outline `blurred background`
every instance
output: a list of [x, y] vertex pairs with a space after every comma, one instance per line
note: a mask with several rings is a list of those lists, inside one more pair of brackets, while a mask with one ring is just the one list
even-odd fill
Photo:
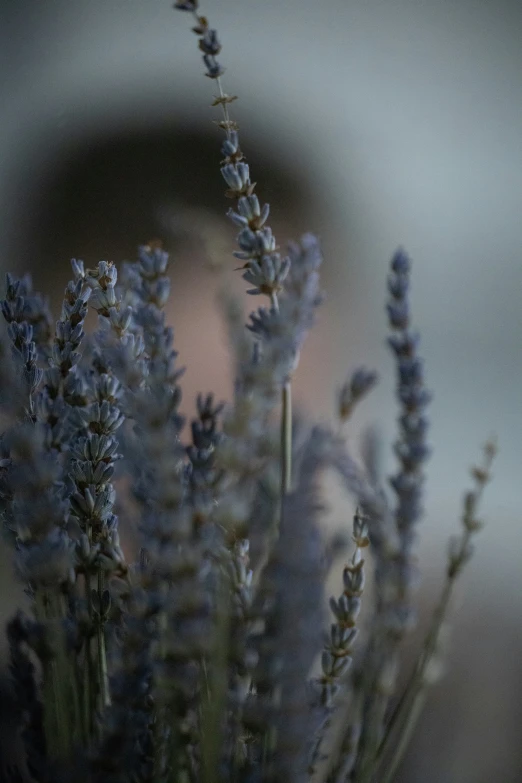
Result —
[[[280, 243], [309, 229], [322, 237], [325, 256], [323, 281], [327, 298], [303, 356], [295, 385], [299, 406], [316, 420], [333, 419], [336, 392], [349, 370], [362, 363], [380, 371], [380, 387], [356, 414], [351, 433], [355, 449], [363, 427], [376, 422], [386, 445], [384, 469], [391, 472], [395, 417], [393, 364], [386, 348], [385, 285], [389, 257], [402, 244], [413, 258], [413, 314], [421, 334], [428, 386], [434, 391], [426, 512], [419, 548], [421, 631], [425, 626], [444, 572], [447, 538], [458, 528], [462, 493], [469, 484], [468, 469], [486, 438], [496, 433], [501, 448], [482, 508], [487, 525], [477, 541], [477, 551], [458, 588], [445, 678], [433, 691], [398, 780], [450, 783], [522, 782], [522, 566], [521, 396], [522, 274], [522, 5], [515, 0], [431, 0], [325, 0], [207, 0], [204, 9], [223, 40], [224, 90], [241, 97], [232, 107], [260, 197], [272, 204], [271, 224]], [[184, 410], [190, 416], [196, 392], [214, 389], [220, 398], [230, 396], [229, 352], [215, 297], [224, 280], [240, 292], [244, 283], [232, 273], [235, 229], [223, 215], [228, 208], [219, 171], [221, 132], [212, 122], [220, 113], [210, 107], [214, 84], [205, 78], [189, 16], [173, 11], [168, 0], [46, 0], [0, 0], [0, 224], [2, 235], [1, 271], [32, 271], [36, 287], [50, 295], [56, 314], [73, 256], [93, 266], [99, 259], [134, 259], [137, 245], [158, 236], [172, 255], [173, 294], [170, 315], [182, 364], [187, 364]], [[331, 526], [350, 525], [332, 492]], [[7, 565], [2, 571], [2, 592], [15, 595]], [[2, 624], [10, 610], [4, 600], [0, 612]]]

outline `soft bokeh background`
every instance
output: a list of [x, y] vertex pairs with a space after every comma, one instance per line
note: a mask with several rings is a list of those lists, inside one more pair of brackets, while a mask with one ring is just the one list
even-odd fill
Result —
[[[413, 257], [414, 317], [422, 335], [428, 382], [434, 393], [427, 507], [419, 558], [425, 576], [418, 603], [428, 612], [443, 573], [446, 541], [456, 527], [468, 468], [488, 435], [497, 434], [501, 449], [483, 507], [487, 525], [459, 589], [445, 679], [432, 694], [399, 782], [477, 783], [522, 781], [520, 726], [522, 722], [522, 512], [521, 451], [522, 219], [522, 4], [503, 0], [386, 0], [284, 0], [207, 0], [204, 10], [223, 38], [224, 87], [241, 98], [233, 107], [260, 196], [272, 203], [273, 225], [280, 242], [307, 229], [321, 234], [325, 252], [324, 286], [329, 297], [302, 361], [295, 390], [303, 408], [317, 419], [332, 417], [334, 394], [349, 368], [363, 362], [380, 370], [381, 387], [357, 414], [352, 440], [368, 422], [378, 422], [387, 444], [394, 435], [393, 369], [383, 341], [386, 327], [384, 308], [387, 261], [398, 244], [404, 245]], [[32, 269], [36, 285], [52, 295], [55, 308], [69, 274], [68, 259], [133, 258], [137, 244], [160, 235], [174, 256], [172, 318], [182, 362], [187, 364], [185, 410], [190, 413], [195, 392], [214, 388], [220, 396], [230, 393], [229, 356], [214, 297], [223, 277], [207, 267], [224, 263], [231, 269], [234, 230], [222, 215], [227, 206], [218, 169], [220, 133], [211, 123], [212, 82], [205, 78], [188, 17], [172, 10], [167, 0], [45, 0], [2, 0], [0, 7], [0, 181], [1, 271]], [[14, 590], [5, 571], [4, 590]], [[387, 471], [394, 464], [386, 447]]]

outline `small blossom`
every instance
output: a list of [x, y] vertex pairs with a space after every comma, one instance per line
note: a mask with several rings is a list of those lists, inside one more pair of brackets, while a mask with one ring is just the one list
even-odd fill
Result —
[[373, 371], [369, 371], [364, 368], [358, 368], [352, 375], [343, 386], [339, 395], [338, 410], [340, 419], [343, 421], [349, 418], [355, 405], [373, 388], [377, 381], [377, 374]]
[[207, 69], [206, 76], [212, 79], [217, 79], [224, 73], [224, 69], [217, 61], [213, 55], [203, 54], [203, 59]]
[[215, 56], [221, 51], [221, 45], [218, 39], [216, 30], [207, 29], [199, 40], [199, 47], [205, 54]]
[[288, 258], [282, 258], [276, 253], [269, 255], [262, 255], [260, 262], [254, 261], [250, 262], [248, 268], [243, 275], [244, 280], [255, 287], [251, 289], [247, 289], [247, 294], [256, 295], [264, 294], [268, 296], [272, 296], [279, 293], [283, 290], [283, 284], [289, 272], [290, 266], [290, 262]]

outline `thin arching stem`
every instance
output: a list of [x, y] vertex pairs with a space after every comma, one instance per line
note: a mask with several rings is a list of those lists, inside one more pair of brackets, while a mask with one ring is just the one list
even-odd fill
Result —
[[281, 464], [281, 485], [283, 497], [291, 491], [292, 471], [292, 394], [291, 381], [289, 380], [283, 385], [282, 398], [281, 437], [281, 451], [282, 455]]
[[[282, 394], [281, 429], [281, 494], [282, 500], [291, 490], [292, 468], [292, 391], [291, 380], [289, 377], [283, 385]], [[271, 305], [277, 312], [279, 309], [277, 294], [274, 292], [271, 296]]]

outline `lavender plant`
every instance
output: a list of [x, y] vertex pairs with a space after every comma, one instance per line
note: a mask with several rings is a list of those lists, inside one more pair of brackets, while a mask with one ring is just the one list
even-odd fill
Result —
[[[235, 253], [251, 295], [268, 297], [268, 304], [252, 313], [246, 326], [238, 302], [227, 298], [224, 308], [235, 358], [235, 396], [230, 404], [215, 403], [213, 394], [199, 395], [189, 443], [184, 440], [180, 378], [172, 328], [166, 325], [164, 310], [170, 291], [168, 254], [156, 242], [140, 247], [138, 262], [126, 265], [120, 278], [113, 263], [102, 260], [94, 270], [75, 260], [54, 335], [46, 302], [32, 292], [30, 279], [8, 277], [2, 308], [9, 340], [0, 344], [3, 435], [0, 442], [0, 514], [12, 545], [15, 567], [29, 597], [29, 611], [17, 613], [8, 626], [11, 685], [17, 702], [26, 757], [3, 769], [6, 780], [136, 783], [299, 783], [306, 781], [365, 783], [392, 780], [423, 704], [454, 584], [471, 554], [471, 542], [481, 525], [476, 514], [495, 451], [494, 443], [486, 445], [484, 466], [473, 469], [475, 488], [465, 495], [461, 536], [450, 545], [446, 581], [420, 656], [391, 715], [390, 702], [396, 696], [402, 640], [415, 623], [414, 599], [416, 530], [421, 518], [430, 393], [426, 390], [418, 336], [410, 327], [410, 259], [402, 249], [393, 255], [388, 283], [389, 344], [396, 364], [399, 429], [395, 450], [399, 465], [387, 495], [372, 464], [360, 466], [348, 452], [344, 432], [357, 405], [376, 383], [376, 374], [361, 367], [348, 378], [338, 397], [338, 431], [311, 425], [298, 440], [293, 436], [291, 384], [301, 350], [322, 298], [318, 273], [322, 262], [318, 239], [308, 234], [282, 254], [268, 225], [269, 206], [259, 201], [229, 108], [235, 97], [223, 92], [219, 36], [199, 11], [197, 0], [178, 0], [174, 6], [192, 16], [207, 75], [218, 88], [214, 103], [223, 113], [222, 175], [234, 204], [227, 214], [239, 229]], [[321, 530], [321, 478], [325, 471], [335, 471], [355, 505], [352, 554], [340, 577], [340, 593], [326, 604], [327, 543]], [[139, 550], [125, 556], [120, 545], [116, 495], [130, 484]], [[89, 306], [98, 313], [99, 330], [86, 337], [83, 325]], [[373, 573], [374, 592], [368, 600], [363, 583]], [[363, 624], [358, 613], [367, 599], [370, 621]]]

